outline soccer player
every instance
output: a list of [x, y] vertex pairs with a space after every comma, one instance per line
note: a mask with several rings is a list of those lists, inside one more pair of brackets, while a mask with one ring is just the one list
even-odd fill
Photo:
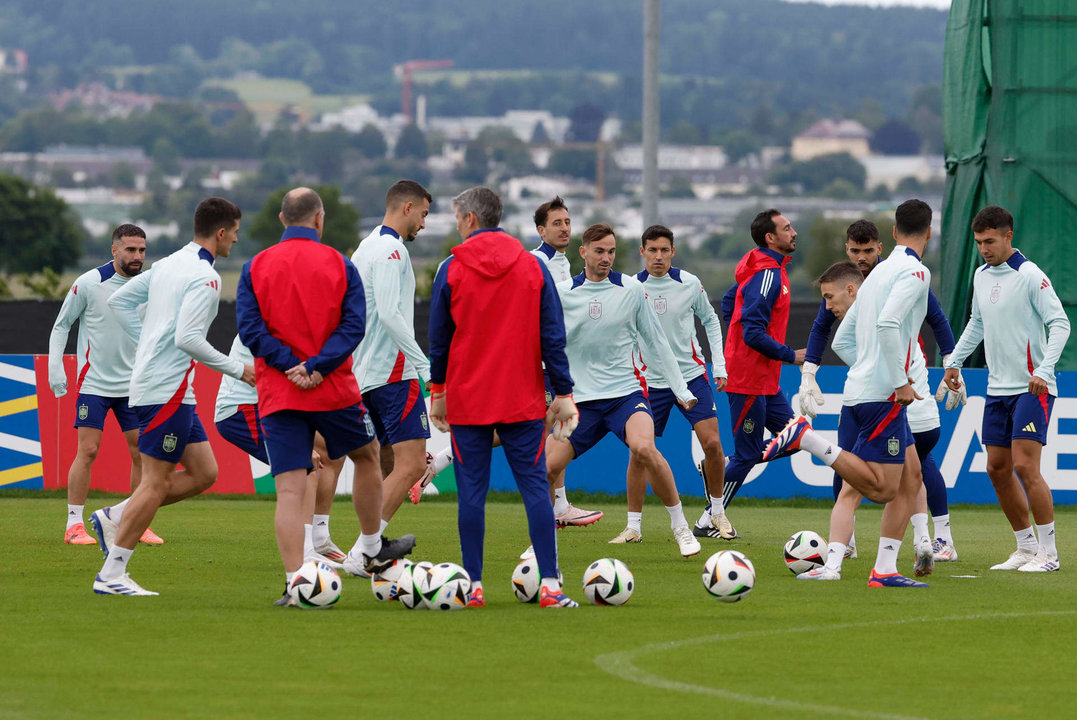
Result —
[[[128, 400], [138, 415], [141, 433], [138, 440], [143, 478], [131, 496], [119, 505], [98, 510], [90, 516], [101, 546], [106, 552], [105, 561], [93, 584], [94, 593], [117, 595], [157, 595], [135, 583], [126, 570], [136, 543], [150, 523], [158, 508], [200, 494], [216, 481], [217, 464], [195, 408], [193, 381], [196, 361], [223, 373], [253, 384], [255, 369], [217, 351], [206, 340], [207, 331], [217, 312], [220, 295], [220, 277], [212, 266], [217, 257], [227, 257], [238, 236], [241, 210], [223, 198], [208, 198], [199, 204], [194, 215], [194, 240], [160, 261], [149, 270], [134, 277], [110, 297], [108, 303], [128, 336], [138, 341]], [[146, 304], [143, 321], [137, 307]], [[183, 471], [175, 468], [182, 461]]]
[[[269, 459], [277, 490], [275, 531], [288, 586], [303, 562], [304, 502], [316, 431], [324, 437], [330, 460], [347, 455], [354, 462], [353, 501], [362, 532], [342, 565], [349, 574], [377, 572], [411, 551], [415, 541], [413, 534], [389, 541], [381, 536], [382, 481], [373, 426], [365, 412], [352, 366], [352, 354], [363, 337], [366, 314], [362, 283], [354, 265], [339, 252], [320, 242], [326, 217], [322, 200], [315, 191], [301, 186], [284, 194], [279, 218], [284, 228], [280, 242], [255, 255], [243, 268], [237, 292], [237, 321], [240, 337], [256, 359], [259, 405]], [[290, 606], [295, 603], [286, 590], [275, 605]]]
[[[561, 196], [555, 196], [553, 199], [539, 206], [534, 213], [534, 222], [542, 243], [531, 252], [545, 264], [555, 284], [571, 279], [570, 263], [565, 253], [571, 238], [571, 220], [569, 211]], [[555, 516], [559, 527], [574, 526], [585, 526], [599, 521], [604, 516], [602, 511], [576, 508], [568, 500], [564, 483], [565, 479], [563, 475], [555, 481], [552, 488]], [[554, 396], [552, 389], [547, 381], [546, 395], [548, 404], [552, 402]]]
[[[1014, 532], [1018, 547], [1009, 558], [991, 569], [1030, 572], [1059, 571], [1060, 565], [1055, 536], [1052, 492], [1040, 472], [1040, 460], [1057, 391], [1054, 369], [1070, 334], [1070, 322], [1046, 274], [1013, 246], [1014, 217], [1002, 207], [988, 206], [977, 214], [971, 225], [978, 251], [986, 262], [974, 274], [971, 316], [946, 366], [945, 381], [952, 392], [963, 389], [958, 372], [964, 360], [983, 341], [989, 374], [981, 440], [987, 449], [987, 469], [1000, 504]], [[1034, 532], [1028, 521], [1030, 508], [1036, 525]]]
[[424, 476], [427, 466], [425, 444], [430, 435], [425, 401], [420, 388], [420, 380], [429, 384], [429, 361], [415, 339], [414, 322], [415, 277], [407, 246], [424, 227], [432, 197], [420, 183], [401, 179], [387, 191], [383, 221], [359, 245], [351, 258], [360, 275], [365, 293], [366, 332], [354, 355], [353, 367], [363, 399], [381, 446], [380, 459], [384, 480], [381, 528], [382, 533], [414, 484]]
[[[216, 400], [214, 422], [219, 434], [226, 440], [264, 464], [269, 465], [264, 432], [257, 404], [257, 390], [249, 385], [226, 375], [221, 379]], [[313, 504], [313, 521], [304, 525], [304, 561], [318, 561], [325, 562], [336, 569], [342, 569], [341, 561], [346, 557], [329, 538], [328, 521], [336, 483], [343, 461], [329, 462], [323, 438], [317, 434], [315, 440], [315, 452], [319, 460], [314, 463], [315, 471], [308, 476], [306, 504]], [[236, 335], [228, 355], [246, 365], [254, 365], [253, 355]], [[320, 528], [319, 537], [315, 538], [314, 527]]]
[[[49, 344], [49, 384], [57, 399], [67, 394], [68, 382], [63, 363], [63, 355], [71, 326], [78, 320], [77, 354], [78, 368], [76, 429], [79, 447], [68, 473], [68, 507], [64, 543], [76, 545], [92, 545], [98, 543], [85, 531], [84, 508], [91, 481], [91, 468], [99, 451], [106, 415], [111, 411], [124, 435], [132, 461], [130, 477], [130, 490], [135, 491], [141, 478], [141, 463], [138, 448], [138, 418], [127, 402], [136, 342], [126, 335], [107, 303], [112, 293], [142, 271], [146, 252], [146, 235], [141, 227], [124, 223], [114, 230], [112, 236], [112, 261], [79, 276], [65, 298], [53, 327]], [[164, 541], [148, 527], [138, 542], [161, 545]]]
[[921, 397], [908, 374], [920, 327], [926, 315], [930, 272], [920, 261], [931, 234], [931, 208], [919, 199], [903, 202], [895, 211], [895, 248], [886, 261], [878, 265], [861, 285], [855, 302], [846, 314], [834, 342], [835, 349], [855, 347], [855, 357], [845, 383], [841, 423], [853, 423], [858, 433], [852, 451], [844, 451], [814, 432], [804, 416], [794, 417], [767, 447], [763, 459], [770, 459], [797, 448], [806, 450], [832, 468], [856, 490], [873, 502], [884, 502], [878, 554], [868, 582], [869, 587], [928, 587], [897, 572], [896, 564], [903, 537], [922, 482], [920, 465], [907, 419], [906, 407]]
[[652, 307], [648, 304], [644, 287], [635, 277], [611, 270], [617, 246], [614, 231], [608, 224], [601, 223], [590, 226], [583, 234], [580, 253], [585, 263], [585, 272], [557, 285], [564, 312], [569, 364], [576, 382], [574, 393], [580, 416], [579, 425], [569, 441], [551, 437], [546, 444], [547, 475], [553, 487], [571, 461], [598, 443], [608, 432], [613, 432], [630, 450], [627, 484], [629, 488], [645, 487], [647, 480], [668, 511], [680, 553], [686, 558], [699, 553], [701, 547], [686, 521], [670, 467], [656, 447], [654, 419], [631, 359], [638, 342], [659, 375], [665, 379], [678, 403], [689, 412], [698, 401], [685, 382], [676, 359]]
[[[643, 231], [640, 251], [646, 267], [636, 277], [641, 283], [676, 358], [689, 390], [698, 401], [690, 410], [679, 409], [694, 430], [704, 453], [703, 459], [705, 492], [709, 499], [708, 506], [692, 531], [697, 537], [736, 538], [736, 531], [725, 515], [721, 499], [725, 464], [718, 428], [714, 390], [721, 391], [725, 385], [726, 375], [720, 322], [698, 278], [685, 270], [671, 266], [675, 251], [673, 231], [661, 225], [654, 225]], [[664, 377], [646, 374], [649, 402], [654, 418], [655, 436], [661, 436], [677, 399]], [[637, 487], [628, 487], [628, 527], [610, 543], [638, 542], [642, 540], [640, 524], [646, 486], [641, 482]], [[698, 316], [706, 332], [714, 361], [714, 389], [710, 386], [701, 349], [696, 339], [695, 320]], [[629, 476], [643, 478], [630, 471]]]
[[778, 209], [768, 209], [756, 215], [751, 225], [751, 236], [757, 247], [742, 258], [735, 271], [736, 284], [723, 297], [722, 306], [728, 327], [724, 351], [728, 377], [726, 389], [731, 414], [734, 452], [724, 473], [723, 505], [728, 507], [751, 470], [760, 460], [764, 447], [763, 428], [777, 434], [795, 415], [779, 383], [782, 363], [802, 364], [805, 354], [805, 349], [795, 350], [784, 344], [789, 316], [790, 296], [786, 267], [796, 248], [797, 233], [787, 218]]
[[[955, 561], [958, 556], [953, 544], [945, 483], [930, 452], [937, 442], [939, 425], [937, 409], [933, 411], [918, 402], [909, 408], [909, 419], [921, 462], [927, 499], [935, 529], [933, 546], [935, 561]], [[815, 377], [836, 316], [827, 303], [841, 305], [841, 286], [834, 286], [831, 299], [825, 293], [809, 336], [798, 397], [800, 413], [809, 418], [817, 417], [816, 405], [823, 405], [824, 399]], [[847, 227], [845, 248], [848, 259], [865, 278], [882, 258], [882, 247], [876, 224], [861, 218]], [[945, 364], [955, 344], [952, 329], [934, 293], [929, 290], [927, 320], [933, 331]], [[945, 384], [941, 382], [934, 398], [940, 402], [945, 396], [947, 410], [966, 403], [964, 392], [948, 393]], [[847, 424], [839, 427], [839, 446], [848, 448], [855, 439], [855, 429]], [[856, 557], [855, 537], [851, 537], [846, 549], [846, 557]], [[834, 495], [836, 500], [843, 484], [839, 475], [834, 476]], [[913, 521], [919, 533], [921, 519], [918, 512], [913, 514]]]
[[[491, 450], [495, 429], [524, 501], [530, 535], [541, 578], [539, 605], [544, 608], [571, 608], [579, 605], [562, 592], [557, 563], [556, 529], [542, 449], [548, 427], [552, 427], [551, 439], [568, 437], [578, 417], [572, 398], [573, 383], [565, 353], [565, 327], [558, 296], [547, 267], [526, 251], [520, 242], [499, 228], [503, 207], [499, 196], [487, 187], [470, 187], [452, 200], [462, 242], [438, 268], [431, 295], [430, 344], [432, 393], [431, 420], [443, 433], [451, 430], [458, 495], [458, 524], [463, 566], [473, 580], [468, 607], [485, 606], [482, 579], [486, 497], [489, 488]], [[556, 396], [547, 409], [542, 367], [544, 362]]]
[[[912, 516], [915, 552], [914, 575], [925, 576], [933, 571], [935, 556], [927, 525], [927, 476], [929, 471], [939, 475], [938, 468], [930, 453], [938, 439], [940, 424], [937, 403], [929, 396], [926, 360], [919, 347], [913, 349], [909, 370], [916, 392], [923, 395], [908, 407], [907, 414], [924, 477], [924, 484], [918, 491], [915, 510]], [[850, 556], [855, 513], [861, 503], [862, 495], [838, 477], [839, 491], [831, 514], [828, 553], [825, 565], [797, 575], [800, 579], [840, 580], [843, 559]], [[851, 262], [844, 261], [832, 265], [817, 280], [828, 314], [841, 321], [854, 302], [864, 276], [859, 268]], [[846, 346], [835, 345], [835, 350], [849, 366], [856, 362], [855, 334], [844, 333]], [[852, 451], [857, 435], [857, 428], [848, 422], [839, 425], [839, 448]]]

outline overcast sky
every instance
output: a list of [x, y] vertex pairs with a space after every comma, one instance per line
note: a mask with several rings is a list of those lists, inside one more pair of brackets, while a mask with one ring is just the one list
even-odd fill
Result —
[[869, 5], [880, 6], [891, 6], [900, 5], [907, 6], [930, 7], [941, 9], [949, 9], [952, 0], [786, 0], [790, 2], [818, 2], [829, 5], [844, 4]]

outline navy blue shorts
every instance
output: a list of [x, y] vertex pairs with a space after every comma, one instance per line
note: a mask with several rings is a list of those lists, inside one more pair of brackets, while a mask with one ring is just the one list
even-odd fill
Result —
[[1049, 394], [1037, 395], [1025, 392], [1017, 395], [999, 396], [987, 395], [984, 409], [981, 437], [982, 443], [986, 446], [1010, 447], [1013, 439], [1032, 439], [1046, 446], [1047, 433], [1055, 397]]
[[337, 459], [375, 440], [375, 432], [372, 422], [360, 403], [345, 408], [329, 411], [312, 411], [282, 410], [261, 418], [269, 464], [273, 475], [297, 469], [312, 470], [313, 466], [311, 460], [315, 432], [321, 433], [325, 440], [330, 459]]
[[89, 427], [103, 430], [105, 421], [108, 411], [112, 410], [121, 430], [125, 432], [138, 429], [140, 425], [137, 413], [129, 406], [127, 397], [107, 397], [80, 393], [77, 398], [75, 427]]
[[905, 459], [905, 449], [915, 444], [907, 421], [906, 407], [894, 402], [868, 402], [850, 406], [843, 406], [839, 422], [841, 424], [850, 423], [857, 428], [857, 437], [851, 452], [867, 462], [874, 462], [882, 464], [903, 464]]
[[644, 412], [652, 416], [651, 409], [643, 392], [639, 390], [619, 398], [585, 401], [576, 404], [579, 414], [579, 423], [569, 439], [577, 457], [595, 445], [608, 433], [612, 432], [625, 443], [625, 426], [630, 417], [637, 412]]
[[368, 391], [363, 394], [363, 400], [375, 429], [378, 440], [383, 445], [390, 445], [412, 439], [426, 439], [430, 437], [429, 423], [426, 411], [426, 404], [417, 379], [412, 379], [391, 383]]
[[651, 406], [655, 427], [655, 435], [660, 437], [663, 433], [673, 407], [677, 407], [692, 427], [698, 422], [717, 417], [715, 399], [711, 384], [707, 375], [703, 374], [687, 383], [688, 389], [697, 399], [697, 403], [689, 410], [684, 410], [678, 403], [672, 390], [668, 388], [649, 388], [648, 400]]
[[258, 410], [256, 405], [245, 404], [239, 406], [236, 413], [215, 423], [217, 430], [223, 438], [253, 457], [264, 463], [269, 464], [268, 456], [266, 452], [264, 435]]
[[188, 445], [200, 442], [208, 442], [208, 437], [195, 411], [195, 405], [182, 403], [176, 404], [169, 403], [160, 405], [139, 406], [135, 407], [141, 429], [138, 444], [140, 453], [171, 463], [178, 463]]

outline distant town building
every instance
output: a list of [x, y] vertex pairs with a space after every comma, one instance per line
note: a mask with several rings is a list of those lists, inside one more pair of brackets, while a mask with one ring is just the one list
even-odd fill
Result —
[[790, 155], [794, 161], [804, 161], [823, 155], [839, 153], [847, 153], [856, 158], [861, 158], [870, 154], [869, 140], [872, 134], [865, 126], [854, 120], [836, 120], [825, 119], [816, 123], [793, 139]]
[[134, 92], [113, 90], [100, 83], [84, 83], [73, 89], [64, 89], [48, 94], [48, 99], [55, 109], [62, 110], [72, 104], [77, 104], [101, 117], [126, 117], [136, 110], [149, 111], [162, 97]]
[[906, 178], [913, 178], [921, 183], [938, 182], [944, 181], [946, 177], [945, 158], [941, 155], [911, 156], [869, 155], [858, 159], [866, 171], [865, 186], [870, 189], [882, 185], [894, 191], [899, 183]]
[[0, 74], [24, 74], [28, 67], [28, 55], [24, 50], [16, 48], [8, 48], [0, 47]]
[[[665, 185], [677, 179], [687, 180], [697, 197], [707, 199], [720, 194], [741, 194], [756, 186], [762, 185], [768, 173], [768, 166], [755, 157], [731, 166], [723, 148], [711, 145], [695, 146], [662, 144], [658, 151], [658, 180], [660, 185]], [[637, 192], [642, 192], [643, 176], [643, 154], [641, 145], [627, 145], [614, 151], [613, 159], [622, 172], [625, 185]]]

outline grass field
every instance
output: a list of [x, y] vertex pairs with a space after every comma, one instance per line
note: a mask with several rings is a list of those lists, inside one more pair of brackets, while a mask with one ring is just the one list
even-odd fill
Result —
[[[857, 525], [861, 558], [847, 561], [842, 582], [798, 582], [782, 563], [781, 546], [793, 531], [812, 528], [826, 535], [829, 510], [824, 504], [737, 502], [729, 515], [745, 538], [728, 543], [709, 540], [699, 558], [680, 559], [660, 505], [646, 506], [643, 544], [612, 547], [605, 542], [623, 527], [624, 501], [599, 499], [608, 516], [597, 525], [558, 533], [566, 590], [581, 602], [580, 579], [585, 566], [598, 557], [619, 557], [631, 567], [638, 585], [625, 607], [550, 611], [517, 602], [508, 583], [518, 553], [528, 544], [521, 505], [504, 496], [489, 504], [485, 571], [486, 609], [450, 613], [416, 610], [374, 600], [368, 581], [346, 577], [343, 598], [331, 612], [272, 608], [280, 593], [281, 571], [272, 532], [273, 503], [264, 500], [200, 498], [161, 510], [153, 527], [168, 540], [161, 548], [139, 548], [130, 567], [135, 580], [162, 594], [156, 598], [103, 597], [92, 594], [91, 582], [102, 561], [96, 548], [61, 544], [64, 499], [0, 495], [0, 532], [7, 561], [0, 585], [0, 718], [418, 718], [598, 717], [607, 718], [1070, 718], [1077, 696], [1074, 686], [1077, 576], [1065, 551], [1077, 536], [1077, 514], [1063, 507], [1056, 519], [1065, 568], [1059, 573], [1032, 575], [988, 571], [1013, 549], [1012, 535], [997, 508], [956, 507], [951, 510], [960, 563], [938, 565], [928, 591], [867, 589], [878, 531], [879, 508], [864, 506]], [[404, 507], [390, 530], [415, 532], [420, 541], [412, 558], [459, 562], [453, 497], [442, 496]], [[718, 549], [733, 547], [749, 555], [758, 571], [755, 589], [742, 603], [723, 604], [706, 595], [699, 578], [704, 558]], [[334, 505], [332, 535], [341, 547], [353, 542], [358, 526], [347, 500]], [[911, 565], [911, 549], [906, 542], [901, 567]], [[686, 510], [692, 521], [699, 510], [698, 500]], [[92, 498], [87, 512], [110, 501]]]

